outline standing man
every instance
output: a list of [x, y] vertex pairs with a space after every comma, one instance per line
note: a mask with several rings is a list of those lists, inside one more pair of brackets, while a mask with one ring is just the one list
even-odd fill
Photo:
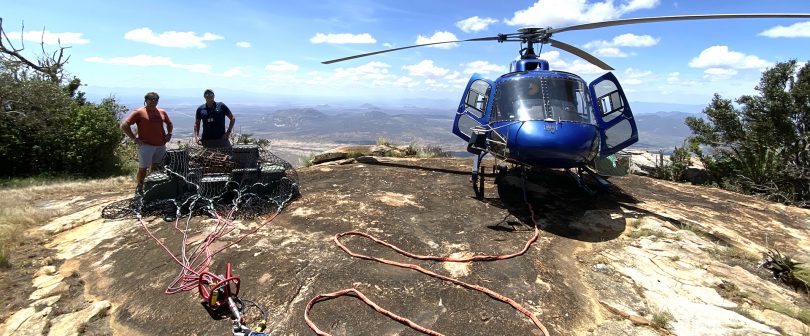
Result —
[[[223, 102], [215, 102], [215, 97], [214, 92], [210, 89], [205, 89], [204, 94], [205, 104], [198, 107], [196, 111], [196, 117], [194, 127], [194, 142], [202, 145], [206, 148], [230, 148], [231, 144], [229, 140], [235, 121], [235, 117], [228, 107]], [[198, 137], [201, 120], [203, 124], [203, 129], [201, 138]], [[225, 119], [226, 116], [230, 119], [227, 131], [225, 128]]]
[[[138, 145], [139, 167], [136, 178], [137, 182], [137, 192], [143, 191], [143, 184], [148, 168], [152, 171], [158, 169], [166, 152], [166, 144], [172, 137], [173, 124], [165, 110], [157, 107], [159, 96], [156, 92], [150, 92], [145, 95], [144, 107], [139, 108], [131, 112], [123, 121], [120, 126], [124, 133]], [[131, 128], [132, 123], [137, 125], [137, 137], [133, 132]], [[167, 125], [164, 131], [163, 124]]]

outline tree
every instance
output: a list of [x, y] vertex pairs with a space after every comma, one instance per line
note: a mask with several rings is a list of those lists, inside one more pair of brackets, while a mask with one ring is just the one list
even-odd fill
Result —
[[119, 119], [126, 109], [110, 97], [98, 104], [88, 103], [79, 89], [82, 81], [75, 77], [63, 84], [64, 67], [70, 57], [64, 54], [65, 46], [50, 55], [42, 48], [42, 55], [37, 62], [31, 62], [19, 52], [24, 49], [14, 47], [2, 27], [2, 19], [0, 19], [0, 100], [4, 109], [0, 114], [0, 177], [10, 177], [49, 174], [66, 174], [88, 176], [108, 175], [120, 172], [123, 166], [118, 151], [123, 135], [118, 128]]
[[[61, 83], [63, 76], [64, 67], [67, 63], [70, 57], [65, 55], [65, 50], [70, 47], [63, 47], [60, 42], [58, 50], [51, 53], [46, 52], [44, 45], [44, 36], [40, 43], [41, 55], [35, 62], [30, 60], [21, 53], [25, 49], [23, 40], [21, 39], [19, 48], [14, 45], [3, 28], [3, 19], [0, 17], [0, 56], [2, 56], [2, 60], [10, 62], [7, 66], [16, 71], [23, 69], [31, 69], [45, 76], [52, 82], [57, 83]], [[22, 29], [24, 32], [24, 25]]]
[[740, 107], [735, 107], [731, 100], [722, 98], [719, 94], [715, 94], [711, 102], [703, 112], [708, 120], [694, 117], [687, 118], [686, 123], [693, 133], [690, 139], [690, 148], [703, 162], [712, 175], [715, 182], [722, 187], [764, 196], [770, 199], [805, 206], [810, 203], [810, 61], [797, 70], [797, 60], [779, 63], [764, 71], [757, 87], [758, 94], [742, 96], [735, 101]]

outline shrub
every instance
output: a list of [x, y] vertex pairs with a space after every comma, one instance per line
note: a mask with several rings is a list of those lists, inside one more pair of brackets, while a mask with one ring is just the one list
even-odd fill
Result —
[[735, 100], [740, 107], [735, 107], [730, 99], [724, 99], [717, 94], [703, 112], [708, 119], [690, 117], [685, 121], [693, 134], [690, 138], [690, 150], [697, 155], [711, 175], [715, 183], [723, 188], [762, 196], [768, 199], [801, 206], [810, 205], [810, 61], [797, 71], [797, 61], [780, 62], [764, 72], [757, 87], [758, 95], [745, 95]]
[[680, 147], [682, 148], [675, 147], [673, 153], [669, 158], [669, 162], [665, 162], [663, 159], [663, 153], [659, 154], [661, 158], [656, 164], [656, 168], [651, 171], [651, 177], [673, 181], [682, 182], [686, 180], [685, 173], [687, 168], [692, 164], [691, 159], [691, 155], [689, 151], [686, 147]]
[[0, 61], [0, 97], [13, 111], [0, 113], [0, 177], [21, 177], [47, 174], [52, 175], [102, 176], [122, 173], [123, 164], [120, 156], [116, 155], [123, 136], [118, 127], [120, 118], [127, 109], [112, 98], [108, 98], [97, 104], [86, 102], [82, 94], [77, 94], [69, 88], [77, 85], [78, 79], [71, 81], [68, 88], [33, 75], [29, 76], [5, 65]]

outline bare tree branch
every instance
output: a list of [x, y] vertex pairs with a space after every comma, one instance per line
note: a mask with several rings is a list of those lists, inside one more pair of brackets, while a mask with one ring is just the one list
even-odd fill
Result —
[[0, 16], [0, 55], [4, 55], [16, 62], [24, 64], [34, 70], [46, 76], [54, 83], [61, 83], [63, 70], [70, 57], [64, 58], [64, 52], [68, 47], [63, 47], [60, 40], [58, 43], [59, 49], [48, 55], [44, 46], [45, 32], [44, 27], [42, 34], [40, 43], [42, 55], [35, 63], [20, 53], [24, 50], [24, 25], [22, 26], [20, 48], [15, 47], [3, 28], [3, 20]]

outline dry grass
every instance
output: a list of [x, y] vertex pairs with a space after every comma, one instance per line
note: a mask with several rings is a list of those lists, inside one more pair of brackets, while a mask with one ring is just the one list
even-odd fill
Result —
[[0, 267], [11, 267], [8, 257], [14, 253], [15, 247], [22, 243], [25, 231], [29, 228], [46, 224], [53, 217], [60, 214], [57, 210], [47, 209], [41, 206], [44, 202], [58, 200], [66, 200], [78, 196], [90, 196], [104, 193], [125, 191], [130, 188], [134, 188], [134, 182], [132, 177], [117, 177], [108, 179], [92, 180], [39, 182], [35, 185], [22, 187], [10, 187], [0, 188], [0, 193], [4, 194], [0, 201]]
[[807, 309], [799, 307], [790, 307], [782, 304], [774, 303], [769, 303], [771, 304], [766, 304], [766, 308], [786, 315], [794, 318], [800, 321], [809, 326], [810, 326], [810, 309]]
[[669, 327], [670, 323], [674, 321], [673, 315], [667, 311], [657, 311], [653, 313], [651, 321], [654, 326], [661, 329], [665, 329]]

